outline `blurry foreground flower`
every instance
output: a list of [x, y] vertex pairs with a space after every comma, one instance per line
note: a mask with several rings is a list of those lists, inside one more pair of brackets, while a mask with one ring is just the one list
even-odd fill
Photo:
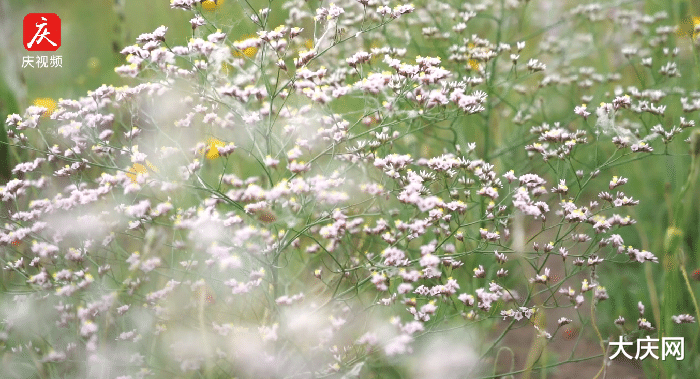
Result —
[[51, 98], [37, 98], [31, 103], [35, 106], [42, 107], [46, 108], [48, 110], [41, 116], [44, 118], [48, 118], [55, 110], [57, 106], [57, 105], [56, 101]]
[[676, 315], [672, 316], [672, 318], [673, 322], [677, 324], [686, 323], [694, 323], [696, 319], [692, 316], [688, 314], [682, 314], [680, 315]]
[[217, 158], [220, 156], [219, 147], [223, 147], [226, 145], [225, 142], [215, 138], [209, 138], [206, 143], [206, 147], [200, 153], [204, 154], [207, 159], [212, 160]]
[[253, 35], [244, 35], [241, 39], [234, 42], [234, 46], [238, 50], [233, 52], [234, 57], [241, 57], [245, 56], [249, 58], [254, 57], [257, 53], [260, 42], [260, 39]]
[[473, 59], [469, 59], [468, 64], [471, 69], [477, 71], [479, 70], [480, 66], [477, 60]]
[[199, 281], [192, 285], [194, 293], [193, 294], [195, 299], [198, 303], [200, 302], [212, 305], [216, 302], [213, 289], [207, 284], [203, 281]]
[[[137, 178], [138, 174], [145, 174], [148, 172], [147, 167], [139, 163], [134, 163], [132, 167], [129, 170], [126, 175], [131, 179], [132, 183], [137, 184]], [[150, 170], [157, 173], [158, 171], [157, 167], [152, 164], [148, 161], [146, 161], [146, 164]]]
[[88, 59], [87, 65], [91, 72], [91, 73], [96, 74], [98, 73], [101, 67], [101, 63], [98, 57], [90, 57], [92, 58]]

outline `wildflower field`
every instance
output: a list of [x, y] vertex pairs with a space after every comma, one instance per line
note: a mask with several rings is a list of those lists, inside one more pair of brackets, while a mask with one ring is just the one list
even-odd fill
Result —
[[[695, 378], [700, 370], [700, 185], [700, 2], [684, 0], [561, 1], [551, 0], [459, 0], [402, 2], [393, 0], [190, 0], [0, 1], [0, 123], [0, 378], [642, 378]], [[59, 15], [61, 46], [53, 51], [27, 51], [22, 19], [37, 12]], [[35, 43], [59, 35], [43, 33], [38, 22]]]

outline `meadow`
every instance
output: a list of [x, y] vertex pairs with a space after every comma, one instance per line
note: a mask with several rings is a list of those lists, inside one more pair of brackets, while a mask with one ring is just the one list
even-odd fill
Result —
[[[698, 283], [700, 279], [700, 130], [696, 124], [700, 105], [700, 2], [679, 0], [614, 1], [604, 2], [493, 0], [470, 1], [298, 0], [44, 1], [28, 2], [0, 0], [0, 75], [0, 267], [0, 377], [5, 378], [597, 378], [640, 377], [691, 378], [700, 370]], [[61, 17], [61, 46], [57, 51], [35, 52], [23, 48], [22, 21], [28, 13], [54, 13]], [[28, 66], [40, 56], [62, 57], [57, 67]]]

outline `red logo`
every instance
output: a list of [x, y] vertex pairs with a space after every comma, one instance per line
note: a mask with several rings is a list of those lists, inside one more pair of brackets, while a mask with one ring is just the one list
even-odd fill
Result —
[[28, 13], [23, 20], [23, 43], [26, 50], [31, 51], [56, 51], [61, 45], [61, 21], [57, 14], [51, 13]]

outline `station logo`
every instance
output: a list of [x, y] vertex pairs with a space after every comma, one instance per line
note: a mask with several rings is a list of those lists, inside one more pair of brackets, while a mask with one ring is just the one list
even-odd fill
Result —
[[28, 13], [23, 20], [23, 43], [26, 50], [31, 51], [56, 51], [61, 45], [61, 19], [55, 13]]

